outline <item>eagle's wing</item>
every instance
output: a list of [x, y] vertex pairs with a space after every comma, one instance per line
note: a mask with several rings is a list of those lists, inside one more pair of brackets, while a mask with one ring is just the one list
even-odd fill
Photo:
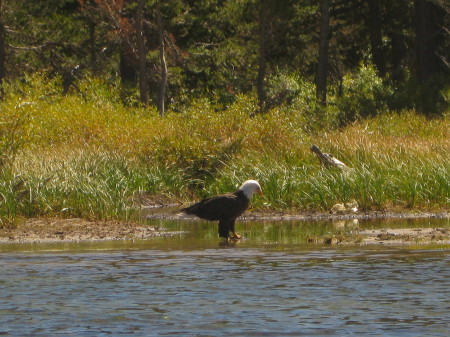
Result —
[[212, 220], [233, 219], [241, 215], [243, 211], [247, 208], [248, 204], [244, 200], [240, 199], [234, 194], [225, 194], [218, 196], [212, 197], [205, 199], [198, 203], [199, 204], [197, 210], [199, 216], [208, 219]]

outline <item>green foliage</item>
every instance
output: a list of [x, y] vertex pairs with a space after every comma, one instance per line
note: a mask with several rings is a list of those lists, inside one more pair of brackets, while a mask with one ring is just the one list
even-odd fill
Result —
[[450, 111], [450, 88], [449, 75], [444, 73], [437, 76], [434, 76], [424, 83], [417, 84], [414, 86], [415, 90], [414, 95], [416, 105], [415, 106], [417, 110], [429, 116], [437, 116], [442, 115], [449, 111]]
[[7, 43], [18, 48], [10, 52], [14, 52], [13, 57], [6, 57], [7, 66], [9, 74], [13, 79], [24, 74], [39, 71], [46, 71], [61, 75], [83, 62], [87, 55], [82, 51], [84, 42], [88, 35], [88, 28], [79, 14], [78, 9], [78, 0], [50, 0], [29, 2], [17, 1], [4, 1], [3, 19], [6, 25], [15, 32], [6, 34]]
[[297, 76], [291, 74], [283, 73], [278, 73], [278, 74], [271, 76], [267, 79], [266, 96], [266, 100], [268, 108], [278, 106], [284, 104], [290, 105], [294, 100], [300, 93], [301, 87], [301, 79]]
[[[27, 162], [19, 162], [16, 169], [21, 175], [23, 183], [22, 191], [14, 189], [18, 193], [10, 194], [10, 203], [15, 206], [18, 213], [25, 216], [36, 216], [52, 214], [59, 214], [63, 216], [71, 216], [93, 218], [115, 218], [128, 219], [134, 211], [132, 207], [132, 197], [151, 183], [145, 171], [136, 167], [124, 158], [109, 152], [101, 151], [92, 147], [91, 149], [76, 150], [66, 149], [63, 157], [59, 154], [46, 152], [47, 157], [45, 161], [41, 160], [42, 152], [27, 153]], [[25, 193], [26, 198], [18, 198]], [[1, 213], [8, 213], [3, 209]], [[13, 203], [12, 198], [18, 202]]]
[[22, 189], [24, 186], [24, 181], [19, 177], [13, 175], [9, 172], [2, 170], [0, 174], [0, 228], [15, 225], [18, 216], [21, 213], [19, 207], [21, 200], [25, 197], [26, 189]]
[[288, 111], [292, 109], [297, 111], [302, 122], [302, 129], [309, 133], [319, 133], [327, 129], [334, 129], [337, 124], [337, 115], [335, 105], [329, 105], [326, 107], [322, 106], [316, 96], [316, 89], [313, 83], [303, 79], [300, 79], [299, 84], [300, 88], [297, 96], [294, 100], [291, 106], [288, 107]]
[[336, 103], [339, 110], [338, 119], [340, 125], [345, 125], [361, 118], [373, 117], [388, 109], [388, 103], [393, 93], [392, 88], [379, 77], [375, 69], [372, 65], [366, 65], [362, 64], [356, 73], [344, 76], [343, 87], [343, 92], [341, 96], [336, 98]]
[[[265, 114], [251, 117], [258, 104], [252, 96], [238, 96], [233, 104], [225, 107], [203, 99], [195, 101], [181, 113], [171, 112], [162, 119], [155, 111], [142, 107], [126, 108], [114, 93], [115, 88], [94, 80], [79, 82], [79, 90], [60, 95], [61, 82], [35, 76], [15, 85], [5, 86], [5, 100], [0, 103], [2, 139], [15, 141], [2, 143], [3, 150], [10, 149], [11, 156], [5, 156], [3, 169], [0, 173], [0, 217], [4, 224], [12, 224], [21, 216], [59, 215], [98, 218], [130, 218], [138, 200], [161, 196], [179, 201], [186, 201], [234, 190], [245, 180], [252, 178], [260, 181], [266, 196], [254, 198], [253, 207], [280, 210], [328, 210], [336, 203], [356, 200], [362, 209], [381, 209], [398, 205], [412, 208], [447, 207], [450, 199], [450, 165], [447, 159], [448, 153], [449, 126], [448, 117], [429, 120], [412, 112], [386, 113], [359, 121], [343, 129], [321, 128], [322, 118], [314, 119], [317, 107], [313, 85], [298, 80], [299, 89], [292, 104], [274, 108]], [[312, 142], [353, 168], [347, 173], [324, 169], [309, 149]], [[10, 126], [17, 126], [13, 134]]]
[[[136, 79], [137, 66], [135, 18], [136, 3], [116, 1], [112, 7], [106, 1], [51, 0], [3, 1], [2, 22], [6, 28], [6, 77], [2, 84], [0, 107], [0, 220], [11, 224], [20, 216], [46, 215], [129, 218], [138, 197], [160, 194], [180, 201], [233, 190], [248, 178], [259, 179], [266, 193], [265, 198], [255, 198], [254, 207], [275, 209], [328, 210], [335, 203], [356, 199], [363, 209], [380, 209], [397, 205], [408, 207], [449, 207], [449, 95], [448, 74], [433, 75], [425, 85], [418, 85], [408, 50], [401, 46], [414, 45], [413, 2], [334, 2], [331, 7], [331, 24], [328, 107], [324, 107], [317, 101], [313, 79], [317, 71], [318, 1], [264, 1], [254, 0], [161, 2], [161, 9], [169, 74], [166, 101], [168, 110], [165, 118], [160, 118], [154, 107], [140, 105]], [[137, 74], [147, 77], [151, 96], [155, 100], [160, 80], [159, 47], [155, 22], [155, 1], [147, 1], [144, 8], [145, 28], [147, 74]], [[322, 169], [308, 148], [313, 142], [353, 167], [350, 174]], [[266, 64], [265, 89], [267, 108], [266, 114], [254, 115], [259, 110], [254, 89], [263, 50]], [[448, 41], [440, 41], [441, 31], [436, 41], [435, 54], [448, 55]], [[441, 118], [428, 120], [404, 109], [414, 109], [428, 115], [435, 113]], [[371, 15], [383, 23], [382, 28], [372, 25]], [[124, 67], [130, 69], [132, 79], [127, 85]], [[360, 63], [372, 59], [383, 77], [378, 75], [375, 66]]]
[[29, 140], [30, 115], [29, 110], [34, 108], [33, 107], [31, 102], [22, 101], [20, 100], [11, 100], [7, 103], [0, 106], [2, 110], [0, 113], [0, 171], [7, 170], [11, 167], [18, 153], [25, 147]]

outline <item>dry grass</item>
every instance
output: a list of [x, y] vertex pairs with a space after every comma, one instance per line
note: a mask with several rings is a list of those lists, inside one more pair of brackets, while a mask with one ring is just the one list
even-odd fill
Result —
[[[1, 105], [0, 127], [1, 147], [11, 150], [11, 156], [4, 156], [0, 188], [1, 197], [0, 214], [5, 223], [20, 215], [30, 216], [53, 213], [96, 218], [129, 218], [132, 212], [130, 207], [136, 194], [157, 194], [184, 201], [235, 189], [244, 179], [253, 178], [260, 180], [266, 197], [254, 201], [258, 208], [329, 210], [334, 203], [357, 200], [362, 209], [381, 209], [395, 205], [412, 208], [448, 208], [450, 199], [450, 164], [447, 157], [450, 152], [450, 131], [448, 118], [429, 120], [412, 112], [397, 114], [383, 114], [375, 118], [357, 122], [343, 129], [311, 130], [305, 121], [307, 117], [304, 110], [281, 108], [265, 114], [249, 117], [256, 108], [256, 102], [250, 97], [241, 97], [225, 110], [218, 110], [208, 102], [199, 100], [183, 111], [161, 118], [151, 109], [125, 107], [113, 93], [94, 81], [80, 85], [85, 94], [58, 95], [57, 83], [42, 84], [37, 78], [30, 80], [31, 85], [20, 92], [11, 90]], [[322, 169], [309, 149], [312, 142], [352, 167], [350, 174]], [[14, 133], [9, 132], [12, 120], [17, 126]]]

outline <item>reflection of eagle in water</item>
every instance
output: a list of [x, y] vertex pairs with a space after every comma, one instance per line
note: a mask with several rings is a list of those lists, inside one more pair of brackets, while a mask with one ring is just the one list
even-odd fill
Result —
[[207, 198], [188, 207], [182, 209], [183, 213], [195, 215], [203, 219], [214, 221], [219, 221], [219, 228], [218, 232], [220, 237], [229, 238], [232, 232], [231, 238], [239, 239], [241, 236], [235, 232], [235, 222], [236, 218], [243, 214], [248, 207], [252, 195], [256, 193], [262, 194], [261, 188], [258, 182], [254, 180], [248, 180], [235, 192]]

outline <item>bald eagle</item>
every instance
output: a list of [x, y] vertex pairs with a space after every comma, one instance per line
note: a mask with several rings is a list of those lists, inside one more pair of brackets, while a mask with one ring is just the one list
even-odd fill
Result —
[[[218, 232], [220, 237], [227, 238], [239, 239], [242, 237], [237, 233], [235, 231], [235, 222], [236, 218], [243, 214], [248, 207], [252, 196], [256, 193], [262, 195], [262, 189], [258, 182], [254, 180], [246, 180], [238, 190], [233, 193], [229, 193], [211, 197], [204, 199], [188, 207], [182, 209], [181, 211], [190, 215], [195, 215], [200, 218], [212, 221], [219, 221]], [[232, 235], [230, 237], [230, 231]]]

